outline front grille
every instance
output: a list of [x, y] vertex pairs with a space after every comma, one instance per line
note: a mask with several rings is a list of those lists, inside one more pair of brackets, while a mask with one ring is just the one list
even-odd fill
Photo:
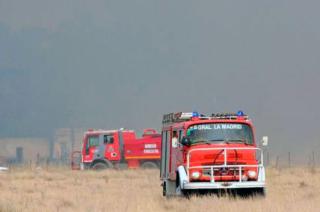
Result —
[[[239, 175], [239, 169], [237, 168], [217, 168], [213, 169], [214, 172], [214, 176], [235, 176]], [[203, 175], [206, 176], [211, 176], [211, 169], [203, 169], [202, 172]]]

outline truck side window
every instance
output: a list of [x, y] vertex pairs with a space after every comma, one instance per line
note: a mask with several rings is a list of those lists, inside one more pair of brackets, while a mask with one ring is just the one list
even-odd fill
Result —
[[179, 140], [178, 136], [178, 132], [175, 130], [174, 132], [173, 130], [172, 137], [172, 147], [174, 148], [178, 147], [178, 138]]
[[179, 130], [179, 142], [180, 144], [183, 137], [183, 130]]
[[99, 146], [99, 137], [97, 136], [89, 136], [88, 139], [88, 143], [90, 147], [95, 146]]
[[113, 144], [114, 140], [114, 139], [113, 135], [104, 135], [104, 144]]

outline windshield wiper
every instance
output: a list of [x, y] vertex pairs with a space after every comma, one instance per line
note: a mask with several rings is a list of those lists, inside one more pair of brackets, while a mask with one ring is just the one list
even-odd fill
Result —
[[195, 144], [204, 143], [207, 144], [211, 144], [209, 140], [199, 140], [192, 143]]
[[210, 140], [210, 142], [227, 142], [227, 140], [221, 139], [213, 139], [215, 140]]
[[230, 142], [233, 143], [242, 143], [246, 145], [250, 145], [247, 143], [247, 140], [237, 139], [232, 139], [227, 141], [229, 141], [230, 144]]

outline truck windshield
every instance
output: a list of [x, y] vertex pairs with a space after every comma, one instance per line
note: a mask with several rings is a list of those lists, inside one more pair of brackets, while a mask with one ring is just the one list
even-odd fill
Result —
[[253, 137], [252, 130], [250, 126], [245, 124], [231, 123], [215, 123], [213, 124], [200, 124], [194, 125], [188, 128], [187, 133], [187, 137], [191, 140], [191, 144], [200, 143], [222, 143], [220, 142], [229, 143], [236, 143], [253, 144]]

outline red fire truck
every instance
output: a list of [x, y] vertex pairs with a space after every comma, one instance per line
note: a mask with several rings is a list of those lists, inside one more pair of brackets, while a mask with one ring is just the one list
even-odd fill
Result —
[[[145, 168], [156, 168], [160, 166], [161, 142], [161, 135], [157, 133], [155, 129], [145, 129], [141, 138], [137, 138], [135, 132], [132, 130], [119, 129], [121, 130], [89, 130], [84, 133], [82, 148], [82, 151], [74, 152], [72, 156], [72, 169], [103, 169], [117, 167], [120, 165], [126, 164], [128, 168], [136, 168], [140, 167]], [[81, 156], [81, 160], [80, 167], [76, 165], [75, 159], [77, 154]]]
[[[162, 148], [160, 174], [162, 182], [164, 196], [182, 195], [194, 191], [229, 191], [239, 193], [251, 194], [253, 193], [265, 195], [265, 169], [263, 163], [263, 154], [262, 149], [258, 148], [255, 140], [254, 127], [250, 119], [243, 112], [239, 111], [238, 113], [231, 113], [213, 114], [210, 116], [205, 116], [196, 112], [188, 113], [172, 113], [164, 115], [163, 119], [162, 138]], [[268, 137], [264, 135], [262, 146], [267, 145]]]

